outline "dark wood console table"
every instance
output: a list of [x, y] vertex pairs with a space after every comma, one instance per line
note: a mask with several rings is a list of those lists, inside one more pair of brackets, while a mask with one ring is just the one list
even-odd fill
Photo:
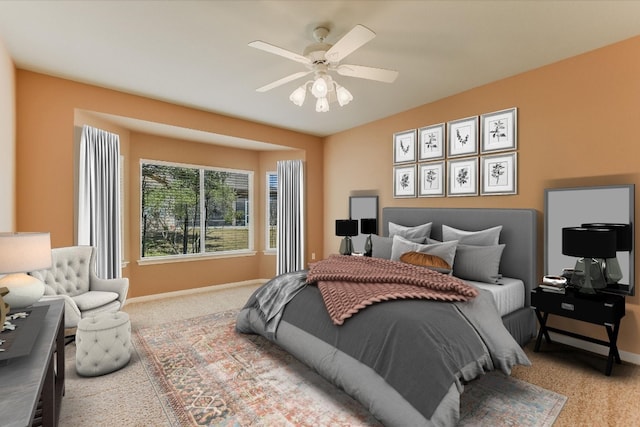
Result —
[[65, 368], [64, 343], [64, 301], [60, 299], [34, 305], [48, 305], [49, 307], [34, 344], [29, 354], [0, 362], [0, 425], [10, 427], [22, 427], [36, 425], [46, 426], [58, 426], [60, 404], [64, 391]]

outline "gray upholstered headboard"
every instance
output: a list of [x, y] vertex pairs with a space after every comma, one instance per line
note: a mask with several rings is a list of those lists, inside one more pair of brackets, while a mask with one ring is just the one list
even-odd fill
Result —
[[495, 209], [473, 208], [408, 208], [388, 207], [383, 209], [383, 222], [381, 231], [384, 236], [388, 235], [388, 225], [389, 221], [406, 226], [413, 226], [433, 222], [431, 238], [441, 240], [441, 225], [446, 225], [463, 230], [476, 231], [499, 225], [503, 226], [500, 236], [500, 242], [506, 245], [502, 256], [500, 271], [503, 276], [521, 279], [526, 284], [526, 306], [530, 306], [530, 289], [537, 287], [537, 212], [532, 209]]

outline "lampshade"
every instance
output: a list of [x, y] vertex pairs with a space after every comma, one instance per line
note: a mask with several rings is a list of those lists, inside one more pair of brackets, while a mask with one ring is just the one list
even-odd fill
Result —
[[312, 94], [317, 98], [325, 98], [329, 90], [329, 86], [328, 86], [327, 82], [323, 76], [318, 76], [313, 83], [311, 90]]
[[322, 97], [317, 99], [316, 106], [316, 111], [319, 112], [328, 112], [329, 110], [329, 105], [328, 101], [326, 97]]
[[52, 259], [51, 254], [50, 233], [22, 232], [20, 233], [0, 233], [0, 274], [24, 272], [45, 269], [51, 267]]
[[340, 220], [335, 220], [335, 234], [338, 236], [354, 236], [358, 235], [358, 221], [349, 219], [344, 219]]
[[341, 107], [347, 104], [353, 100], [353, 96], [352, 95], [346, 88], [335, 83], [336, 93], [337, 98], [338, 102]]
[[616, 223], [586, 223], [581, 225], [581, 227], [590, 228], [598, 228], [611, 229], [616, 232], [616, 251], [631, 251], [632, 247], [632, 237], [631, 226], [630, 224]]
[[10, 292], [2, 299], [13, 308], [21, 308], [29, 306], [40, 299], [44, 293], [44, 284], [34, 277], [23, 274], [27, 272], [49, 268], [52, 263], [50, 237], [50, 233], [0, 233], [0, 274], [8, 274], [0, 279], [0, 287], [7, 287]]
[[611, 229], [599, 228], [575, 227], [562, 228], [562, 252], [564, 255], [589, 258], [614, 258], [616, 255], [616, 231]]
[[360, 232], [363, 234], [377, 234], [377, 219], [375, 218], [363, 218], [361, 219], [360, 220]]
[[294, 104], [298, 106], [302, 106], [305, 100], [306, 96], [306, 84], [299, 87], [293, 92], [292, 93], [289, 98]]

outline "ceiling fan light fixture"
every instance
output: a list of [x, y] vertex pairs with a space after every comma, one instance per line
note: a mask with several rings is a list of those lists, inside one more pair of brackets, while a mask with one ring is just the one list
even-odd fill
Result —
[[317, 98], [326, 98], [329, 88], [327, 82], [323, 76], [318, 76], [313, 83], [311, 90], [312, 94]]
[[292, 92], [289, 98], [291, 102], [298, 106], [302, 106], [305, 100], [306, 96], [306, 84], [299, 87]]
[[353, 96], [346, 88], [335, 83], [336, 89], [336, 94], [338, 102], [341, 107], [345, 105], [346, 105], [353, 100]]
[[320, 97], [317, 99], [316, 106], [316, 112], [328, 112], [329, 110], [329, 105], [328, 101], [326, 97]]

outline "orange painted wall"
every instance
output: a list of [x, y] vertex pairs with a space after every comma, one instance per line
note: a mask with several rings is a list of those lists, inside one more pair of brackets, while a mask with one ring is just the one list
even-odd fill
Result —
[[[477, 88], [326, 138], [324, 179], [325, 195], [324, 228], [331, 231], [334, 219], [348, 216], [348, 197], [355, 192], [366, 190], [378, 192], [380, 206], [485, 207], [534, 208], [539, 212], [539, 273], [543, 268], [543, 231], [544, 189], [551, 187], [618, 184], [636, 184], [636, 212], [640, 211], [640, 144], [637, 136], [640, 105], [640, 36], [613, 45]], [[504, 109], [518, 107], [518, 195], [500, 196], [394, 199], [392, 195], [392, 134], [396, 132]], [[627, 311], [621, 327], [619, 345], [622, 350], [640, 354], [640, 289], [636, 282], [637, 296], [627, 298]], [[578, 322], [558, 321], [553, 323], [605, 339], [604, 329]], [[325, 255], [335, 251], [340, 240], [328, 232], [324, 240]], [[640, 251], [636, 251], [636, 265], [640, 272]]]
[[[318, 188], [319, 192], [307, 193], [308, 221], [322, 225], [322, 142], [320, 138], [158, 101], [22, 70], [16, 71], [16, 156], [16, 201], [17, 231], [50, 230], [54, 247], [74, 245], [74, 125], [78, 110], [106, 113], [265, 142], [295, 149], [292, 153], [300, 157], [304, 154], [308, 187]], [[131, 281], [129, 296], [133, 297], [210, 285], [272, 277], [275, 267], [275, 257], [263, 255], [261, 251], [255, 256], [140, 266], [136, 263], [139, 252], [139, 158], [169, 160], [255, 170], [257, 177], [263, 178], [262, 170], [275, 168], [275, 159], [269, 154], [169, 139], [131, 132], [126, 152], [129, 176], [127, 187], [129, 210], [126, 241], [130, 264], [123, 272]], [[308, 252], [323, 253], [323, 231], [321, 225], [307, 231], [306, 248]], [[262, 195], [256, 194], [260, 215], [263, 211]]]

